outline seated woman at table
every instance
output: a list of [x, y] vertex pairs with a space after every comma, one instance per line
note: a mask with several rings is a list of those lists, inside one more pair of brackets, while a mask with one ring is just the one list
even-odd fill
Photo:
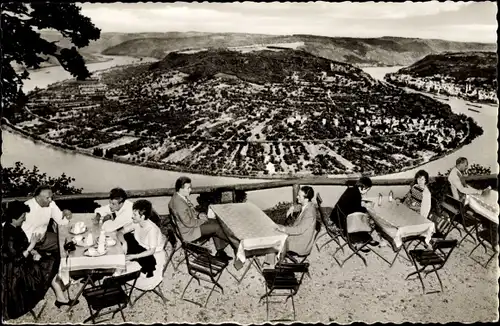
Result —
[[419, 170], [416, 174], [412, 185], [410, 189], [406, 195], [400, 200], [402, 202], [411, 209], [417, 212], [422, 216], [426, 218], [428, 217], [431, 209], [431, 194], [427, 186], [429, 179], [429, 174], [424, 170]]
[[154, 213], [151, 202], [147, 200], [139, 200], [133, 203], [132, 225], [125, 226], [123, 231], [119, 231], [117, 235], [126, 255], [126, 273], [133, 272], [141, 269], [141, 275], [136, 284], [137, 287], [142, 288], [146, 287], [150, 284], [159, 284], [163, 278], [162, 271], [166, 261], [164, 247], [166, 240], [160, 229], [151, 219]]
[[55, 305], [59, 307], [68, 304], [56, 275], [59, 267], [59, 260], [53, 256], [42, 256], [34, 249], [41, 236], [34, 232], [29, 241], [21, 228], [26, 216], [26, 213], [30, 211], [30, 207], [19, 201], [12, 201], [2, 216], [2, 288], [1, 297], [2, 315], [5, 320], [18, 318], [33, 309], [45, 296], [50, 286], [54, 290], [56, 297]]
[[[276, 229], [278, 231], [288, 235], [286, 249], [287, 251], [292, 252], [301, 256], [307, 255], [311, 252], [314, 242], [316, 232], [317, 210], [312, 201], [314, 197], [314, 190], [308, 186], [302, 186], [297, 196], [297, 200], [301, 207], [301, 212], [291, 226], [286, 226], [278, 225]], [[275, 254], [268, 254], [264, 263], [273, 266], [275, 261]], [[287, 213], [287, 215], [293, 213], [294, 207], [292, 206]]]

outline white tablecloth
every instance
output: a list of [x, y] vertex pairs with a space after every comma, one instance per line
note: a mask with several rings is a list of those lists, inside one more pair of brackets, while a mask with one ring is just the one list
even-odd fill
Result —
[[498, 191], [491, 190], [486, 193], [481, 195], [466, 195], [465, 205], [469, 205], [470, 208], [479, 214], [499, 225], [499, 216], [498, 195]]
[[373, 199], [374, 205], [366, 205], [367, 211], [376, 223], [382, 228], [384, 232], [392, 238], [396, 247], [399, 248], [402, 244], [402, 239], [408, 236], [422, 235], [425, 239], [425, 243], [429, 244], [433, 233], [435, 232], [435, 226], [433, 222], [420, 215], [420, 214], [410, 209], [405, 205], [395, 201], [389, 202], [387, 199], [383, 200], [380, 206], [378, 204], [378, 199]]
[[238, 203], [210, 205], [208, 212], [208, 218], [217, 218], [241, 241], [237, 253], [237, 258], [242, 262], [246, 262], [246, 251], [269, 249], [269, 251], [277, 251], [278, 253], [276, 257], [277, 261], [281, 259], [285, 246], [287, 235], [275, 230], [277, 225], [261, 210], [252, 203], [247, 202], [245, 203]]
[[[104, 255], [99, 257], [90, 257], [83, 255], [86, 248], [77, 246], [75, 251], [71, 252], [68, 256], [64, 249], [64, 245], [66, 238], [69, 242], [74, 236], [68, 230], [75, 224], [80, 221], [84, 222], [87, 227], [87, 231], [82, 235], [85, 237], [92, 231], [95, 240], [99, 235], [99, 230], [93, 225], [92, 218], [95, 214], [74, 214], [70, 222], [67, 226], [60, 225], [58, 228], [61, 261], [59, 269], [59, 275], [64, 284], [68, 284], [70, 280], [69, 273], [71, 271], [91, 269], [125, 269], [125, 255], [119, 242], [114, 246], [107, 248], [108, 252]], [[116, 240], [116, 233], [111, 233], [106, 235], [113, 236]]]

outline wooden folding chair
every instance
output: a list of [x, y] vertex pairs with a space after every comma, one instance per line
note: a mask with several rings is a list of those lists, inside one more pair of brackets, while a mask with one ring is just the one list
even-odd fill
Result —
[[[479, 230], [479, 228], [476, 228], [476, 239], [478, 240], [478, 244], [472, 249], [469, 255], [474, 261], [480, 264], [485, 268], [487, 267], [490, 262], [495, 256], [498, 252], [497, 248], [498, 244], [498, 225], [492, 222], [490, 222], [484, 230]], [[471, 256], [472, 254], [479, 246], [483, 247], [486, 255], [488, 252], [488, 247], [490, 247], [493, 253], [489, 257], [487, 261], [483, 264]]]
[[[308, 273], [309, 263], [280, 263], [273, 269], [265, 269], [263, 273], [266, 292], [260, 299], [259, 302], [266, 298], [266, 317], [269, 321], [269, 297], [274, 296], [286, 296], [285, 302], [290, 298], [292, 299], [293, 315], [293, 320], [296, 320], [296, 312], [294, 298], [298, 291], [302, 282], [304, 275]], [[284, 318], [279, 320], [285, 320]]]
[[[168, 260], [163, 267], [162, 270], [162, 280], [155, 286], [150, 288], [144, 289], [137, 286], [135, 286], [135, 290], [141, 292], [134, 300], [130, 302], [131, 306], [135, 304], [138, 300], [148, 293], [153, 293], [158, 296], [162, 300], [163, 304], [166, 304], [167, 300], [165, 296], [163, 294], [161, 290], [161, 286], [163, 282], [167, 268], [168, 264]], [[166, 241], [164, 248], [166, 255], [166, 248], [168, 245], [168, 241]], [[127, 286], [131, 286], [130, 281], [129, 283], [128, 281]], [[173, 250], [170, 256], [171, 257], [173, 253]]]
[[[170, 223], [171, 229], [174, 233], [175, 236], [180, 242], [177, 247], [176, 244], [172, 245], [172, 251], [169, 255], [167, 261], [167, 265], [170, 261], [175, 272], [180, 266], [185, 260], [185, 256], [183, 256], [176, 266], [172, 260], [173, 256], [176, 252], [182, 249], [185, 242], [180, 231], [174, 214], [171, 211], [171, 215]], [[192, 242], [201, 246], [205, 245], [212, 237], [202, 237]]]
[[[323, 210], [322, 205], [323, 201], [319, 193], [316, 196], [317, 204], [322, 223], [325, 228], [325, 232], [317, 235], [315, 243], [317, 250], [320, 252], [321, 249], [333, 241], [335, 242], [344, 254], [344, 250], [340, 242], [341, 236], [340, 234], [341, 232], [332, 222], [328, 220], [324, 211]], [[326, 235], [327, 235], [331, 238], [320, 246], [319, 247], [317, 241], [321, 238]]]
[[[219, 259], [210, 253], [209, 249], [189, 242], [182, 243], [185, 255], [186, 266], [191, 277], [184, 290], [181, 296], [181, 299], [198, 305], [205, 308], [209, 300], [209, 299], [216, 287], [220, 289], [222, 294], [224, 293], [223, 288], [218, 282], [223, 272], [229, 263], [225, 260]], [[199, 285], [201, 285], [200, 281], [204, 281], [213, 284], [209, 294], [205, 301], [204, 305], [189, 299], [184, 298], [186, 291], [193, 279], [197, 280]]]
[[[334, 253], [333, 256], [336, 261], [339, 265], [341, 267], [351, 258], [354, 256], [358, 256], [363, 262], [367, 266], [366, 260], [360, 253], [373, 239], [371, 236], [371, 232], [364, 232], [348, 233], [347, 226], [347, 217], [339, 207], [337, 210], [337, 217], [339, 220], [340, 229], [339, 236], [344, 240], [344, 244], [339, 247]], [[350, 248], [352, 252], [348, 257], [341, 262], [339, 262], [335, 256], [339, 250], [343, 250], [346, 246]], [[375, 251], [371, 250], [373, 252], [385, 260], [385, 259], [377, 253]], [[355, 244], [359, 246], [356, 249]]]
[[[406, 279], [413, 275], [417, 274], [422, 286], [424, 294], [440, 292], [444, 291], [441, 279], [437, 271], [444, 267], [455, 247], [457, 246], [458, 240], [438, 240], [433, 243], [433, 250], [427, 250], [421, 249], [411, 250], [409, 253], [416, 270], [416, 271], [407, 275]], [[425, 293], [425, 287], [421, 273], [424, 273], [424, 277], [433, 272], [435, 273], [441, 287], [441, 291], [434, 291]]]
[[[90, 313], [90, 317], [84, 320], [84, 324], [90, 320], [95, 324], [96, 322], [96, 318], [112, 313], [111, 320], [118, 311], [121, 314], [123, 321], [126, 322], [123, 310], [129, 302], [138, 277], [139, 277], [141, 271], [136, 271], [134, 272], [104, 279], [102, 285], [94, 286], [91, 288], [84, 290], [83, 295], [87, 301]], [[124, 289], [129, 281], [133, 282], [128, 293]], [[116, 306], [118, 307], [114, 310], [110, 310], [104, 313], [100, 313], [102, 310]], [[105, 319], [98, 322], [106, 321]]]

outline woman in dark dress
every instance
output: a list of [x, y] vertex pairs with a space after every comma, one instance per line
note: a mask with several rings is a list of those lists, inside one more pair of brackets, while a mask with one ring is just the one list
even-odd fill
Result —
[[[56, 298], [65, 301], [63, 292], [56, 279], [60, 261], [53, 256], [42, 256], [33, 249], [38, 240], [39, 235], [34, 234], [29, 241], [21, 227], [30, 208], [22, 202], [16, 201], [10, 203], [2, 216], [2, 280], [1, 303], [3, 320], [16, 319], [33, 309], [45, 296], [51, 285], [56, 294]], [[56, 307], [66, 302], [56, 301]]]

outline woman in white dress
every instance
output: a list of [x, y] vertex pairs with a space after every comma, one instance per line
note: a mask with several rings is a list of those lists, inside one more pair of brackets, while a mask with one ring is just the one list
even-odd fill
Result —
[[162, 273], [166, 262], [166, 258], [164, 248], [166, 242], [166, 238], [162, 233], [159, 227], [150, 219], [154, 213], [151, 202], [144, 200], [139, 200], [133, 203], [133, 216], [132, 218], [134, 223], [123, 228], [123, 231], [119, 231], [117, 235], [126, 255], [126, 273], [142, 270], [140, 276], [135, 286], [146, 291], [155, 287], [162, 281], [163, 277]]

